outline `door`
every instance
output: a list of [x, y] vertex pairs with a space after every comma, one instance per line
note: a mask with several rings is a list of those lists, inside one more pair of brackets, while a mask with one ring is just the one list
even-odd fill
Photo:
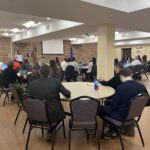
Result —
[[129, 48], [122, 48], [122, 58], [127, 58], [131, 57], [131, 50], [133, 49]]

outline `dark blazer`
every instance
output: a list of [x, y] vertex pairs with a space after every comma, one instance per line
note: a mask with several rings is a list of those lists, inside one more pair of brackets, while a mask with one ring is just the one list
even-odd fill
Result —
[[65, 118], [64, 110], [62, 105], [60, 101], [60, 94], [58, 93], [61, 93], [68, 98], [72, 95], [71, 94], [69, 90], [65, 89], [65, 88], [58, 80], [50, 78], [43, 78], [45, 79], [41, 79], [33, 81], [29, 84], [28, 91], [28, 95], [30, 95], [38, 98], [42, 100], [46, 100], [48, 104], [48, 110], [50, 118], [51, 121], [53, 122], [61, 120]]
[[115, 89], [116, 90], [118, 86], [122, 84], [122, 82], [120, 78], [119, 74], [116, 74], [113, 78], [107, 81], [100, 81], [101, 84], [107, 86], [109, 86]]
[[14, 69], [6, 68], [8, 69], [4, 70], [2, 77], [4, 87], [8, 88], [9, 86], [9, 84], [13, 84], [16, 83], [18, 76], [17, 78], [17, 73]]
[[124, 121], [124, 119], [126, 119], [128, 111], [130, 104], [131, 99], [138, 95], [140, 93], [147, 93], [147, 91], [143, 84], [136, 82], [138, 81], [130, 80], [123, 83], [123, 84], [118, 87], [116, 91], [114, 96], [113, 97], [112, 101], [110, 105], [105, 107], [106, 114], [115, 119], [119, 121]]

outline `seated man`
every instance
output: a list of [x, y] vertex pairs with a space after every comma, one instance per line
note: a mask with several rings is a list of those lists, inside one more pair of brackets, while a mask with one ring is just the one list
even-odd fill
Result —
[[[105, 106], [101, 106], [99, 109], [98, 115], [102, 118], [105, 118], [103, 117], [108, 116], [112, 118], [121, 122], [125, 120], [128, 114], [128, 111], [130, 104], [131, 99], [138, 95], [140, 93], [147, 93], [147, 91], [143, 84], [137, 82], [137, 81], [132, 80], [131, 76], [131, 72], [130, 69], [126, 68], [125, 68], [120, 71], [120, 77], [123, 83], [119, 86], [118, 87], [116, 91], [114, 97], [113, 95], [112, 101], [109, 105]], [[110, 135], [111, 136], [110, 134], [106, 134], [106, 136]], [[134, 126], [133, 128], [133, 133], [134, 131]], [[134, 132], [133, 135], [134, 137]]]
[[113, 78], [107, 81], [100, 81], [101, 84], [107, 86], [109, 86], [115, 89], [115, 91], [117, 87], [122, 84], [122, 82], [120, 78], [120, 74], [119, 76], [120, 71], [123, 67], [121, 63], [116, 63], [118, 64], [115, 64], [114, 68], [115, 74]]
[[17, 82], [18, 77], [17, 76], [17, 72], [13, 69], [14, 65], [12, 61], [10, 63], [9, 61], [7, 65], [8, 67], [8, 68], [4, 70], [2, 77], [4, 87], [7, 88], [9, 88], [9, 84], [13, 84]]
[[50, 69], [48, 65], [43, 65], [41, 68], [40, 73], [42, 78], [34, 81], [30, 82], [28, 89], [28, 95], [30, 95], [38, 98], [42, 100], [46, 100], [48, 104], [48, 111], [50, 118], [51, 122], [55, 122], [63, 120], [65, 117], [65, 115], [63, 107], [60, 101], [60, 94], [58, 93], [61, 93], [68, 98], [70, 97], [71, 93], [66, 89], [65, 88], [58, 80], [53, 78], [49, 78], [50, 73]]

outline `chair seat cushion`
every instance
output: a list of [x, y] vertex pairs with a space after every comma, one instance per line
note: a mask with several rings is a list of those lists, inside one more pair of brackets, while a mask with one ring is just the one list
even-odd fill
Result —
[[121, 122], [110, 117], [105, 116], [107, 117], [105, 117], [106, 121], [108, 121], [110, 123], [114, 124], [116, 126], [121, 127], [123, 123], [124, 122]]
[[95, 120], [91, 122], [77, 122], [73, 121], [73, 123], [71, 118], [69, 121], [69, 126], [70, 128], [79, 129], [92, 129], [96, 128], [96, 124]]

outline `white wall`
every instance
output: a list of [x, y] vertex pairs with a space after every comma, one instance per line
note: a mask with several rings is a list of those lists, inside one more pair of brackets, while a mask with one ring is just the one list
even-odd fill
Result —
[[63, 40], [54, 39], [52, 40], [43, 41], [42, 44], [43, 54], [63, 54], [64, 53], [63, 50]]

